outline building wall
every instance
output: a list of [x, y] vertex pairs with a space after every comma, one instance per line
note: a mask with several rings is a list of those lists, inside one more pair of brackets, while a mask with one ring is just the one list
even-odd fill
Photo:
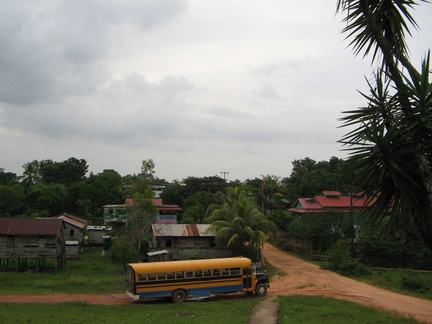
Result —
[[0, 238], [0, 259], [19, 258], [56, 258], [62, 256], [64, 252], [64, 242], [61, 236], [39, 236], [35, 235], [21, 236], [2, 236]]

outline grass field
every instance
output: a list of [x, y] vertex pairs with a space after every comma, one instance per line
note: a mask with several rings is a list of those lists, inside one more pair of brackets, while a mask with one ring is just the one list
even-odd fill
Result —
[[101, 255], [103, 248], [97, 247], [85, 249], [85, 253], [81, 254], [79, 259], [74, 259], [68, 260], [65, 267], [56, 273], [48, 263], [46, 268], [50, 270], [49, 272], [35, 272], [31, 271], [21, 272], [10, 271], [4, 272], [0, 272], [0, 294], [24, 294], [61, 293], [113, 293], [125, 291], [125, 273], [122, 266], [113, 264], [108, 258]]
[[[262, 298], [249, 297], [240, 299], [217, 301], [188, 302], [183, 304], [175, 304], [167, 302], [150, 302], [131, 305], [112, 306], [98, 305], [76, 302], [72, 303], [52, 304], [0, 304], [0, 323], [62, 323], [66, 324], [73, 323], [102, 323], [106, 324], [117, 323], [156, 323], [161, 324], [204, 323], [208, 324], [227, 323], [233, 324], [246, 322], [255, 306]], [[377, 310], [353, 303], [330, 298], [309, 296], [285, 296], [277, 298], [280, 305], [280, 323], [342, 323], [358, 324], [371, 323], [387, 323], [391, 324], [406, 323], [417, 323], [413, 320], [405, 319], [386, 312]]]

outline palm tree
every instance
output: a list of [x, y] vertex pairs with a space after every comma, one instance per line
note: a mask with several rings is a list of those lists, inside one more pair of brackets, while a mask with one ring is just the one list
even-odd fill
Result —
[[42, 179], [41, 174], [40, 165], [39, 161], [35, 160], [33, 160], [33, 161], [25, 163], [23, 166], [24, 170], [23, 174], [20, 178], [22, 183], [27, 190], [32, 186], [33, 186], [39, 183]]
[[372, 61], [380, 59], [374, 82], [368, 82], [370, 95], [362, 94], [369, 103], [366, 107], [346, 112], [347, 116], [343, 118], [344, 125], [355, 128], [342, 138], [341, 143], [347, 146], [354, 168], [361, 171], [355, 182], [358, 188], [378, 199], [368, 214], [370, 222], [382, 222], [386, 213], [390, 214], [389, 225], [395, 230], [413, 231], [418, 234], [428, 246], [432, 248], [432, 175], [432, 125], [429, 120], [432, 115], [432, 88], [429, 78], [429, 53], [422, 63], [421, 71], [417, 71], [410, 62], [405, 37], [406, 33], [410, 34], [408, 23], [417, 29], [417, 24], [409, 12], [419, 1], [405, 0], [337, 0], [337, 10], [348, 13], [344, 21], [348, 24], [343, 30], [352, 39], [350, 43], [356, 55], [362, 52], [365, 56], [372, 52]]
[[258, 249], [264, 242], [266, 237], [274, 231], [276, 227], [272, 222], [265, 220], [254, 198], [248, 195], [245, 191], [238, 187], [229, 187], [227, 190], [226, 201], [213, 210], [212, 215], [204, 221], [212, 224], [210, 229], [216, 231], [216, 237], [226, 243], [227, 247], [231, 247], [236, 251], [241, 251], [244, 246], [252, 246]]
[[[266, 175], [268, 176], [261, 175], [262, 179], [261, 190], [262, 200], [267, 208], [270, 212], [273, 210], [276, 205], [278, 200], [282, 198], [283, 196], [281, 192], [282, 188], [281, 178], [277, 176], [273, 175]], [[261, 211], [264, 213], [264, 210]]]

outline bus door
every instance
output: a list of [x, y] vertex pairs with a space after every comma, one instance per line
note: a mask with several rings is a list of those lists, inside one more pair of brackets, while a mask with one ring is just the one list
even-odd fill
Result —
[[251, 268], [242, 268], [242, 279], [243, 291], [247, 292], [251, 291], [252, 293], [253, 289], [253, 272]]

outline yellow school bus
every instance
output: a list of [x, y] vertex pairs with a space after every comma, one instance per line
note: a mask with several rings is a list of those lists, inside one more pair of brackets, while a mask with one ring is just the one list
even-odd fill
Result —
[[159, 298], [171, 298], [173, 302], [178, 303], [185, 302], [187, 298], [211, 296], [213, 294], [243, 292], [250, 293], [254, 292], [258, 296], [265, 296], [270, 285], [267, 273], [256, 273], [255, 268], [250, 259], [242, 257], [236, 258], [227, 258], [192, 260], [139, 263], [128, 264], [126, 268], [127, 276], [127, 288], [126, 293], [132, 298], [136, 299]]

